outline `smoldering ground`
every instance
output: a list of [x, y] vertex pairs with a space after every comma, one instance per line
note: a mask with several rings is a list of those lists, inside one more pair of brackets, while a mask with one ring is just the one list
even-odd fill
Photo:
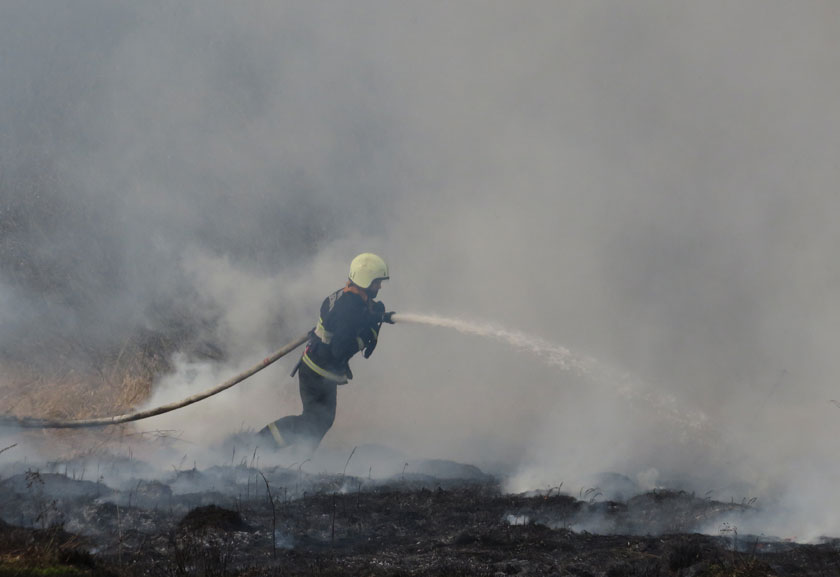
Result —
[[[780, 504], [768, 520], [777, 534], [802, 537], [840, 530], [833, 514], [838, 410], [828, 401], [836, 397], [838, 295], [836, 162], [840, 135], [837, 8], [832, 2], [639, 3], [326, 3], [105, 3], [89, 1], [62, 5], [6, 1], [0, 9], [0, 159], [3, 217], [1, 341], [6, 358], [36, 366], [88, 362], [89, 352], [121, 343], [141, 329], [152, 334], [183, 334], [188, 356], [172, 370], [203, 389], [312, 326], [322, 296], [340, 286], [347, 263], [358, 251], [373, 250], [389, 259], [393, 277], [381, 294], [388, 307], [498, 323], [567, 346], [625, 375], [643, 398], [667, 399], [683, 414], [704, 414], [703, 431], [696, 432], [624, 397], [619, 385], [569, 374], [499, 343], [425, 327], [388, 327], [372, 360], [354, 363], [355, 381], [340, 391], [338, 419], [324, 446], [346, 453], [355, 445], [384, 440], [410, 453], [520, 468], [511, 485], [518, 489], [571, 484], [593, 472], [617, 471], [644, 485], [676, 480], [704, 491], [727, 487], [736, 500], [758, 496]], [[192, 442], [226, 434], [298, 409], [286, 362], [219, 399], [170, 416], [153, 426], [178, 429]], [[61, 348], [65, 359], [43, 353], [54, 340], [86, 345]], [[195, 357], [206, 344], [223, 354]]]

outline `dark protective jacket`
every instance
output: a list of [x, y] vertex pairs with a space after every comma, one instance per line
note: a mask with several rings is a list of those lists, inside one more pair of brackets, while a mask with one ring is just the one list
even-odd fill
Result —
[[319, 321], [305, 350], [301, 361], [319, 375], [335, 382], [344, 383], [352, 377], [348, 364], [349, 359], [361, 350], [375, 344], [385, 308], [383, 304], [369, 299], [363, 291], [349, 285], [328, 296], [321, 305]]

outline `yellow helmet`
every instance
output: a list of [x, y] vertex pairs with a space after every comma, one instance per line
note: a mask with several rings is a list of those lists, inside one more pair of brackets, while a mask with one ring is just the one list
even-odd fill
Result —
[[362, 288], [368, 288], [374, 281], [379, 279], [384, 280], [389, 278], [388, 266], [382, 258], [372, 253], [362, 253], [355, 257], [350, 264], [349, 280], [355, 284]]

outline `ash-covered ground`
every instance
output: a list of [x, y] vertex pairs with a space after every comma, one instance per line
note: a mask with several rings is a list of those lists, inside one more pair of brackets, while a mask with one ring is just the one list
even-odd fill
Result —
[[367, 463], [374, 448], [361, 447], [336, 471], [319, 471], [317, 461], [263, 465], [257, 450], [230, 454], [229, 462], [204, 468], [181, 462], [165, 471], [133, 456], [98, 455], [38, 463], [25, 458], [4, 461], [0, 476], [0, 575], [362, 575], [574, 575], [578, 576], [685, 575], [837, 575], [840, 570], [840, 539], [826, 539], [814, 544], [801, 544], [769, 536], [741, 534], [738, 525], [761, 511], [757, 502], [720, 502], [710, 497], [667, 488], [638, 493], [630, 479], [616, 474], [602, 475], [598, 485], [571, 490], [562, 486], [525, 494], [505, 494], [503, 479], [470, 465], [440, 460], [406, 461], [397, 472], [379, 478], [371, 465], [367, 476], [346, 475], [347, 464], [355, 459], [354, 472]]

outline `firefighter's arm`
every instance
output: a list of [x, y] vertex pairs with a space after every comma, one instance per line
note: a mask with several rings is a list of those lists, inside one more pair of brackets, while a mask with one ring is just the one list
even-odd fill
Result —
[[359, 327], [367, 324], [363, 311], [358, 310], [351, 306], [347, 306], [348, 302], [343, 299], [338, 300], [332, 315], [329, 329], [334, 333], [330, 343], [330, 350], [334, 358], [339, 359], [348, 358], [365, 347], [358, 340]]

